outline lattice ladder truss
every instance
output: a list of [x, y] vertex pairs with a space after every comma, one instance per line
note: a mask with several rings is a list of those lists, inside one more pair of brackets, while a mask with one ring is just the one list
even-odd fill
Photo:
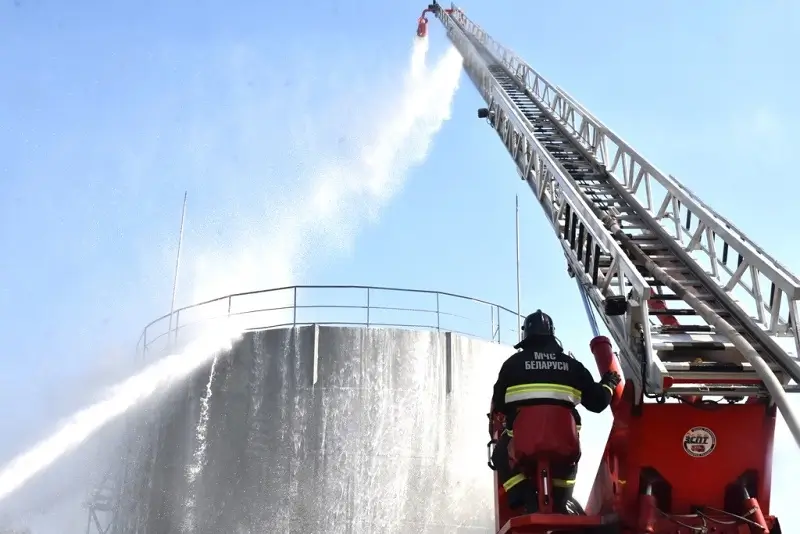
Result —
[[[490, 107], [483, 113], [504, 142], [521, 175], [537, 197], [560, 240], [572, 274], [577, 277], [621, 350], [626, 374], [641, 388], [643, 376], [648, 395], [713, 395], [736, 397], [766, 394], [765, 385], [782, 409], [786, 408], [783, 390], [798, 390], [800, 367], [795, 356], [800, 350], [797, 327], [800, 281], [672, 177], [662, 174], [567, 95], [546, 81], [512, 52], [501, 46], [454, 5], [452, 15], [439, 10], [436, 14], [464, 58], [465, 70]], [[653, 200], [659, 189], [663, 191], [660, 205]], [[770, 296], [765, 300], [762, 291], [768, 286]], [[796, 436], [800, 441], [800, 426], [796, 425]]]
[[101, 482], [92, 492], [86, 505], [88, 512], [86, 534], [94, 532], [98, 534], [110, 534], [114, 526], [116, 515], [116, 507], [117, 489], [114, 483], [114, 477], [110, 469], [104, 476]]

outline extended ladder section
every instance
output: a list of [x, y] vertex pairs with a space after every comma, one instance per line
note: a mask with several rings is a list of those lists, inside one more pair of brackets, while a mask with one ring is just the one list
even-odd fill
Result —
[[767, 395], [783, 398], [783, 390], [794, 391], [800, 383], [800, 342], [797, 325], [800, 281], [674, 178], [661, 173], [563, 91], [549, 83], [512, 52], [500, 45], [454, 5], [451, 12], [435, 11], [464, 59], [465, 70], [489, 106], [480, 112], [496, 130], [550, 221], [564, 249], [571, 274], [577, 277], [619, 347], [627, 379], [633, 379], [640, 394], [643, 383], [648, 396], [705, 395], [733, 398]]

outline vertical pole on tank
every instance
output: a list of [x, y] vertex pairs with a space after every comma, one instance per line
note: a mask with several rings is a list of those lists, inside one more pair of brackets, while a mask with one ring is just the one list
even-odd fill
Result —
[[516, 321], [518, 334], [518, 341], [521, 341], [522, 337], [522, 331], [520, 326], [521, 314], [521, 294], [520, 271], [520, 235], [519, 212], [519, 196], [516, 194], [516, 211], [515, 216], [516, 238], [516, 289], [517, 311], [518, 316]]
[[[168, 340], [172, 345], [173, 337], [172, 330], [173, 322], [173, 318], [177, 289], [181, 253], [184, 230], [184, 226], [186, 210], [188, 191], [185, 191], [183, 202], [181, 218], [180, 224], [178, 245], [175, 266], [171, 302], [169, 320]], [[177, 330], [173, 339], [177, 340]]]
[[446, 393], [449, 394], [453, 391], [453, 336], [452, 332], [448, 331], [445, 334], [445, 371]]
[[317, 384], [319, 377], [319, 338], [320, 328], [318, 324], [313, 324], [313, 333], [312, 356], [312, 386], [315, 386]]
[[440, 331], [440, 294], [438, 291], [436, 294], [436, 314], [437, 328], [437, 332]]
[[296, 330], [297, 324], [297, 307], [298, 297], [297, 293], [298, 293], [297, 287], [296, 285], [293, 289], [293, 319], [292, 328]]
[[370, 288], [366, 288], [366, 325], [368, 329], [370, 325]]

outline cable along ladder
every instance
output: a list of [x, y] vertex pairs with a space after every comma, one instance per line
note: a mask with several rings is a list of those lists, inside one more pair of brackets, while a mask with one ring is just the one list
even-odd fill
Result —
[[671, 176], [664, 175], [568, 95], [542, 77], [513, 52], [502, 46], [454, 5], [449, 13], [440, 9], [436, 13], [464, 59], [464, 69], [489, 106], [478, 112], [497, 132], [555, 230], [567, 259], [570, 275], [575, 276], [617, 344], [627, 379], [635, 382], [637, 394], [657, 397], [697, 395], [726, 397], [731, 401], [751, 396], [772, 396], [800, 443], [800, 425], [794, 424], [783, 392], [800, 390], [800, 340], [797, 327], [800, 280]]

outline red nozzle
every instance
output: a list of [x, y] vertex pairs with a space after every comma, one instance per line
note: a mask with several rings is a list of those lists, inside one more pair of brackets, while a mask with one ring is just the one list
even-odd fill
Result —
[[[602, 375], [608, 371], [615, 371], [621, 378], [625, 378], [613, 350], [610, 340], [604, 336], [597, 336], [590, 341], [590, 348], [595, 358], [599, 373]], [[624, 389], [624, 380], [622, 380], [615, 389], [612, 402], [618, 402], [622, 397]]]
[[427, 36], [427, 17], [422, 16], [418, 19], [417, 36], [423, 38]]

